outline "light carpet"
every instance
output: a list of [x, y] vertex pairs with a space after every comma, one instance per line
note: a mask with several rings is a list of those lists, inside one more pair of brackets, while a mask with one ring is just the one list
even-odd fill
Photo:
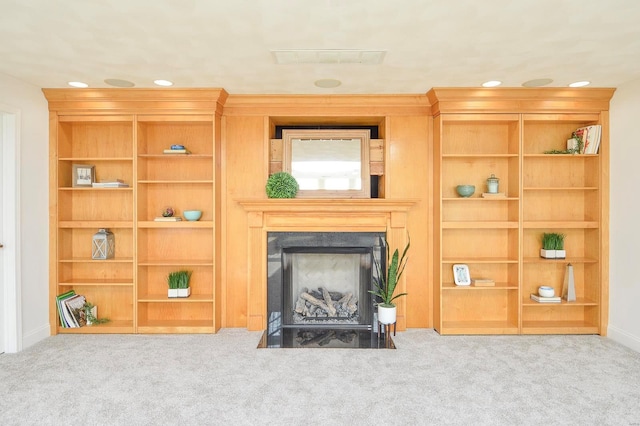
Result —
[[225, 328], [215, 335], [58, 335], [49, 338], [20, 353], [0, 355], [0, 425], [356, 425], [375, 424], [406, 425], [640, 425], [640, 354], [601, 336], [440, 336], [432, 330], [412, 329], [395, 336], [396, 350], [308, 349], [255, 349], [262, 333]]

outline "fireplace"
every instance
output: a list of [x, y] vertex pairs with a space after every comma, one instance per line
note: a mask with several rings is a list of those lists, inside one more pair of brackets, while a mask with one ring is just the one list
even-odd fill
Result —
[[383, 232], [267, 232], [267, 345], [282, 347], [308, 346], [312, 344], [365, 347], [371, 343], [370, 333], [375, 333], [374, 327], [375, 299], [369, 292], [378, 273], [374, 265], [374, 258], [384, 266]]

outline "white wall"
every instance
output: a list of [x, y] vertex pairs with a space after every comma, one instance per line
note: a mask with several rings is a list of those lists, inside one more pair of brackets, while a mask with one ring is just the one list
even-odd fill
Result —
[[611, 141], [610, 216], [610, 309], [608, 334], [610, 338], [634, 349], [640, 352], [640, 270], [634, 269], [640, 265], [640, 134], [638, 130], [640, 115], [640, 79], [617, 88], [611, 103], [610, 114], [611, 127], [610, 134]]
[[22, 350], [50, 335], [49, 321], [48, 254], [48, 111], [47, 102], [40, 88], [22, 82], [14, 78], [0, 74], [0, 103], [10, 106], [20, 111], [20, 213], [21, 274]]

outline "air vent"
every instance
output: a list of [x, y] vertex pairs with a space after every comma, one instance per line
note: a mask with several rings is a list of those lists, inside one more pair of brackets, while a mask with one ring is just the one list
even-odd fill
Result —
[[382, 63], [386, 52], [381, 50], [355, 50], [333, 49], [323, 49], [319, 50], [313, 49], [294, 49], [290, 50], [271, 50], [276, 64], [339, 64], [360, 64], [373, 65]]

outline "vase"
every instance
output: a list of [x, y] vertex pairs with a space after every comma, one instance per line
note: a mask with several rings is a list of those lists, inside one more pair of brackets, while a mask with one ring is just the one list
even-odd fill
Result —
[[178, 289], [168, 289], [168, 297], [171, 298], [177, 298], [178, 296]]
[[555, 259], [556, 257], [556, 250], [550, 250], [540, 249], [540, 257], [550, 259]]
[[390, 307], [386, 307], [379, 303], [378, 308], [378, 322], [385, 325], [394, 324], [396, 321], [396, 306]]
[[186, 287], [188, 288], [181, 288], [177, 289], [177, 297], [181, 297], [184, 298], [189, 297], [190, 293], [190, 287]]

